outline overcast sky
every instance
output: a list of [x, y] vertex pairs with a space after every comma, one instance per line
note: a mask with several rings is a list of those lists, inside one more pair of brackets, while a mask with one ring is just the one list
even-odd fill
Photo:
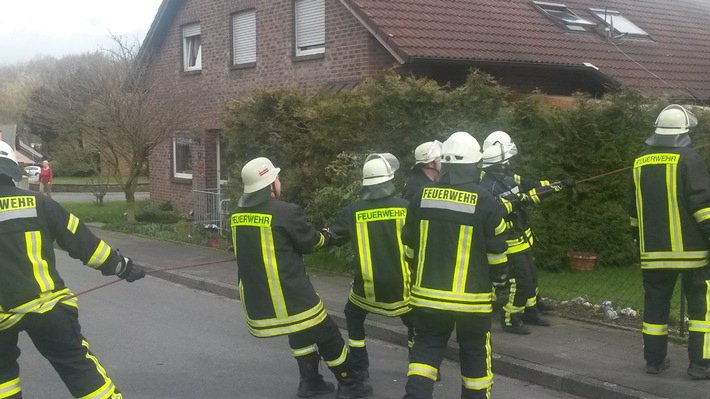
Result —
[[110, 34], [128, 37], [132, 43], [135, 39], [142, 42], [156, 14], [162, 0], [0, 0], [0, 64], [12, 64], [27, 61], [39, 55], [51, 55], [58, 58], [64, 55], [88, 52], [111, 46]]

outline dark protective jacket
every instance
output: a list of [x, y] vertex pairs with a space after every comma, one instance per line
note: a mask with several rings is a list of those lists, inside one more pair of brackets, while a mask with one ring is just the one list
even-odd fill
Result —
[[404, 186], [402, 193], [402, 198], [410, 202], [414, 197], [422, 188], [425, 185], [432, 182], [432, 181], [429, 177], [425, 175], [421, 164], [419, 164], [414, 167], [410, 176]]
[[324, 306], [310, 282], [306, 273], [302, 255], [322, 247], [326, 243], [323, 235], [307, 222], [299, 206], [269, 197], [265, 201], [250, 207], [239, 208], [231, 217], [231, 230], [237, 264], [240, 296], [245, 310], [249, 332], [257, 337], [266, 337], [289, 334], [315, 326], [324, 320], [327, 316]]
[[[497, 174], [481, 171], [480, 186], [500, 200], [505, 214], [504, 218], [507, 228], [506, 239], [508, 246], [508, 254], [530, 251], [534, 241], [534, 237], [525, 206], [531, 204], [538, 204], [546, 197], [555, 192], [552, 188], [550, 181], [524, 178], [516, 174], [508, 174], [501, 176]], [[511, 202], [503, 198], [518, 197], [518, 200]], [[525, 200], [529, 204], [523, 204]]]
[[502, 212], [495, 198], [473, 182], [452, 185], [444, 180], [427, 185], [410, 203], [402, 236], [403, 243], [414, 250], [417, 267], [411, 293], [411, 306], [423, 308], [470, 313], [490, 313], [492, 309], [492, 279], [496, 279], [505, 273], [507, 246], [504, 239], [505, 224], [502, 218]]
[[65, 285], [56, 268], [54, 241], [73, 258], [81, 260], [85, 265], [100, 270], [106, 275], [114, 274], [116, 265], [119, 260], [118, 253], [102, 240], [98, 238], [74, 215], [67, 211], [54, 201], [42, 195], [17, 188], [13, 185], [0, 183], [0, 330], [6, 329], [17, 323], [27, 313], [44, 313], [60, 303], [77, 308], [77, 300]]
[[705, 163], [700, 155], [690, 147], [649, 147], [635, 159], [630, 190], [629, 212], [632, 231], [637, 236], [641, 255], [641, 269], [683, 269], [704, 267], [709, 261], [710, 215], [710, 181]]
[[349, 296], [351, 301], [362, 309], [386, 316], [397, 316], [409, 311], [410, 281], [410, 273], [405, 258], [405, 248], [401, 241], [401, 234], [406, 215], [408, 202], [400, 198], [390, 196], [373, 200], [358, 200], [345, 207], [330, 230], [338, 237], [337, 244], [341, 245], [349, 241], [353, 242], [356, 254], [355, 261], [356, 265], [353, 284]]

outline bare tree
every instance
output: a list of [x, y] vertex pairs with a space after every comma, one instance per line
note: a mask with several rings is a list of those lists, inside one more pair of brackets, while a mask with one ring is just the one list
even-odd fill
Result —
[[75, 64], [69, 78], [59, 83], [57, 87], [45, 91], [42, 100], [45, 119], [50, 118], [51, 122], [64, 127], [61, 131], [66, 135], [75, 134], [86, 150], [100, 154], [101, 166], [109, 170], [125, 194], [127, 205], [127, 221], [135, 222], [135, 194], [139, 178], [147, 167], [149, 155], [154, 148], [169, 137], [181, 123], [183, 114], [166, 100], [154, 95], [153, 80], [147, 72], [147, 59], [137, 57], [137, 44], [127, 44], [123, 38], [113, 36], [115, 48], [103, 51], [101, 57], [84, 57]]

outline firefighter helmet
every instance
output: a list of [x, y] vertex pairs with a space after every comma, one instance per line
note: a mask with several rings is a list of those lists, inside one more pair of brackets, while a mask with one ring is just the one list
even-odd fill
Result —
[[442, 162], [452, 164], [474, 164], [480, 161], [482, 156], [480, 145], [475, 138], [466, 132], [454, 132], [442, 145]]
[[654, 125], [656, 126], [655, 133], [661, 135], [676, 135], [686, 133], [688, 132], [689, 128], [697, 126], [697, 118], [692, 113], [682, 106], [677, 104], [672, 104], [663, 109], [659, 114]]
[[502, 131], [495, 131], [488, 135], [484, 141], [482, 149], [484, 151], [493, 145], [499, 143], [503, 144], [505, 147], [510, 145], [515, 146], [510, 137], [506, 132]]
[[375, 153], [368, 156], [363, 167], [363, 175], [362, 186], [371, 186], [393, 180], [395, 171], [399, 169], [399, 161], [395, 156], [389, 153]]
[[437, 140], [421, 144], [417, 147], [414, 152], [415, 160], [415, 164], [426, 164], [434, 161], [441, 158], [441, 149], [442, 143]]
[[247, 162], [242, 169], [241, 174], [244, 185], [244, 193], [246, 194], [258, 191], [268, 186], [276, 180], [280, 171], [280, 168], [276, 168], [268, 158], [260, 157]]
[[10, 145], [0, 140], [0, 175], [5, 175], [10, 177], [14, 180], [18, 182], [22, 180], [22, 172], [17, 162], [16, 156], [15, 152]]

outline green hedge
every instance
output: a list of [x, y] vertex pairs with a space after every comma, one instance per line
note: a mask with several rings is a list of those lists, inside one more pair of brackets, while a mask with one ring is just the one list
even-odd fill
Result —
[[[464, 85], [455, 88], [443, 87], [428, 79], [402, 78], [394, 74], [386, 74], [367, 81], [352, 90], [332, 95], [307, 96], [293, 88], [263, 90], [230, 103], [224, 121], [229, 153], [237, 171], [247, 161], [258, 156], [267, 156], [280, 168], [284, 198], [302, 205], [313, 222], [320, 226], [327, 224], [343, 206], [355, 198], [359, 189], [361, 164], [368, 152], [392, 152], [403, 163], [396, 179], [398, 187], [402, 186], [413, 163], [412, 151], [420, 143], [435, 139], [443, 141], [454, 131], [468, 131], [481, 142], [494, 130], [506, 130], [518, 145], [519, 155], [512, 159], [512, 167], [520, 175], [552, 180], [569, 177], [580, 180], [628, 167], [652, 131], [654, 119], [668, 100], [644, 97], [630, 90], [616, 91], [599, 100], [578, 94], [570, 107], [551, 106], [540, 92], [517, 102], [507, 102], [509, 91], [486, 74], [472, 71]], [[629, 266], [632, 261], [628, 227], [627, 202], [630, 171], [625, 170], [577, 186], [576, 190], [556, 195], [532, 211], [532, 223], [539, 242], [537, 256], [538, 265], [554, 270], [564, 265], [566, 251], [591, 251], [599, 253], [602, 266]], [[696, 110], [701, 122], [690, 137], [706, 136], [710, 126], [710, 114]], [[241, 191], [238, 183], [232, 190], [235, 197]]]

